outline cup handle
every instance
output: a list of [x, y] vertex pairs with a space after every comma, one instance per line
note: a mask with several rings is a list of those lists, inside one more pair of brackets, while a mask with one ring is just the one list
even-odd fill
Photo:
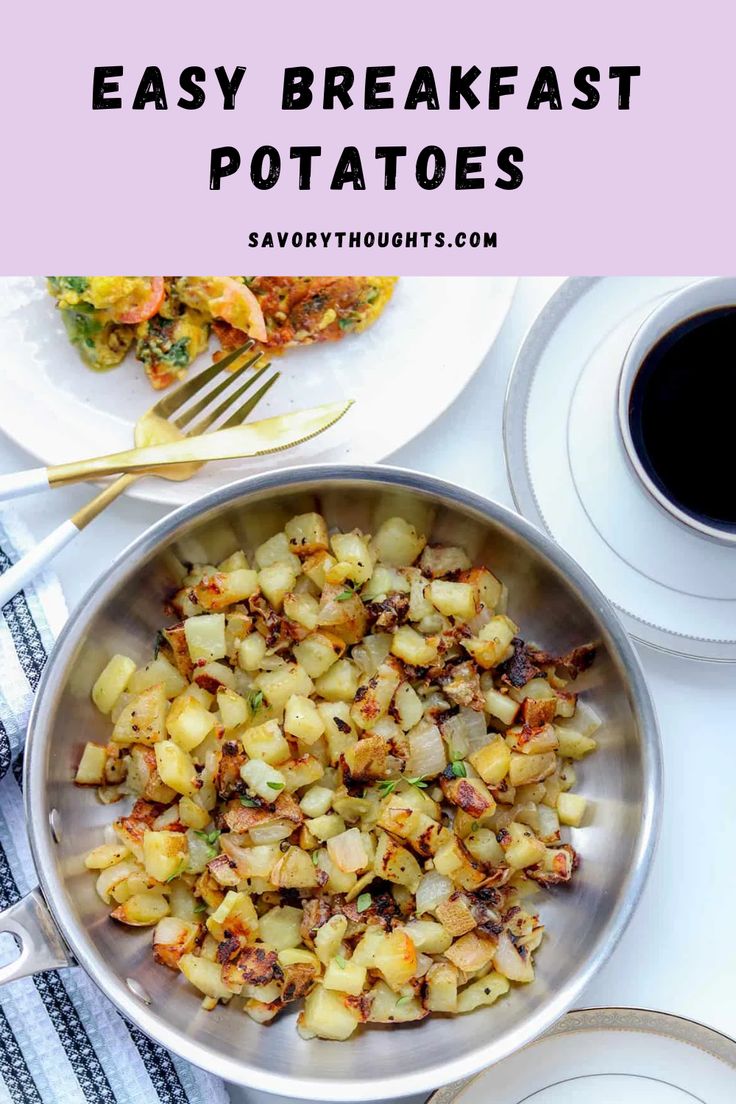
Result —
[[0, 913], [0, 931], [12, 934], [19, 943], [20, 953], [12, 962], [0, 967], [0, 985], [33, 974], [46, 970], [71, 966], [75, 964], [73, 957], [66, 947], [44, 900], [40, 888], [36, 887], [14, 905]]

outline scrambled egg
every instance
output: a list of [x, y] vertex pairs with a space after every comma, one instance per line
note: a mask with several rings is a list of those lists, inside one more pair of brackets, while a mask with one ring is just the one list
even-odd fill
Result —
[[362, 331], [377, 318], [390, 298], [397, 278], [376, 277], [49, 277], [48, 286], [60, 309], [70, 340], [77, 346], [84, 361], [94, 370], [106, 370], [120, 363], [133, 345], [153, 387], [160, 390], [181, 377], [191, 362], [206, 348], [212, 329], [226, 351], [241, 346], [248, 337], [272, 353], [303, 344], [340, 340], [346, 333]]

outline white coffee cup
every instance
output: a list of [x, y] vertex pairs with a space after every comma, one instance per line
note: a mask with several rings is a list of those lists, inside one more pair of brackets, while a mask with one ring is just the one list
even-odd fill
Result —
[[633, 386], [643, 362], [654, 347], [666, 334], [686, 320], [702, 313], [724, 307], [736, 306], [736, 277], [718, 277], [698, 281], [667, 297], [648, 315], [635, 334], [624, 358], [618, 386], [618, 424], [624, 448], [631, 468], [642, 485], [653, 499], [666, 513], [691, 530], [718, 542], [736, 546], [736, 528], [709, 522], [695, 517], [678, 506], [654, 481], [642, 463], [633, 439], [630, 422], [630, 406]]

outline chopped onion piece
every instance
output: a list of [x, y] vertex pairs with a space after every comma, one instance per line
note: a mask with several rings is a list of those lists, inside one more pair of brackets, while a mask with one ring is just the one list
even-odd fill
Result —
[[369, 860], [360, 830], [356, 828], [351, 828], [327, 840], [327, 850], [331, 859], [340, 870], [347, 873], [363, 870], [368, 866]]
[[351, 657], [363, 673], [372, 676], [389, 655], [392, 637], [388, 634], [377, 634], [364, 637], [363, 642], [352, 649]]
[[454, 887], [450, 878], [435, 871], [431, 871], [423, 876], [420, 881], [416, 893], [416, 913], [418, 917], [424, 913], [433, 912], [438, 906], [452, 895]]
[[407, 734], [410, 747], [410, 756], [406, 768], [408, 776], [419, 776], [423, 778], [431, 778], [441, 773], [447, 765], [446, 749], [439, 728], [425, 718]]
[[290, 821], [282, 820], [276, 820], [259, 826], [252, 827], [249, 831], [250, 838], [253, 844], [262, 844], [278, 842], [283, 839], [286, 839], [292, 832], [295, 826]]

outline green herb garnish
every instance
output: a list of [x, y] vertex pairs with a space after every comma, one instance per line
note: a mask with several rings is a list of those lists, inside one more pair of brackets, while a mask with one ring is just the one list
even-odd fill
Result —
[[187, 864], [184, 859], [179, 865], [175, 871], [165, 879], [165, 883], [170, 883], [184, 872]]
[[196, 905], [194, 909], [195, 914], [203, 913], [207, 910], [208, 906], [206, 902], [203, 901]]
[[194, 830], [194, 834], [210, 845], [214, 845], [221, 834], [221, 830], [216, 829], [208, 833], [208, 832], [201, 830]]
[[411, 785], [421, 789], [426, 789], [428, 786], [428, 782], [424, 780], [423, 776], [418, 776], [414, 778], [407, 778], [406, 781]]
[[381, 796], [386, 796], [393, 792], [397, 784], [397, 780], [383, 780], [378, 783], [378, 788], [381, 793]]
[[412, 995], [403, 995], [397, 999], [396, 1004], [396, 1008], [406, 1004], [412, 1000]]
[[267, 783], [268, 787], [274, 790], [280, 790], [284, 788], [285, 782], [280, 782], [268, 781]]
[[335, 597], [338, 602], [343, 602], [348, 600], [354, 596], [354, 590], [348, 588]]
[[319, 862], [319, 852], [315, 850], [312, 854], [312, 861], [314, 866], [317, 866]]
[[467, 770], [464, 762], [460, 760], [455, 760], [452, 764], [452, 773], [457, 778], [467, 778]]
[[250, 692], [248, 700], [251, 712], [255, 714], [261, 707], [263, 703], [263, 692], [260, 690]]
[[251, 798], [246, 796], [241, 796], [240, 801], [243, 806], [255, 808], [259, 807], [257, 802]]
[[358, 896], [356, 904], [357, 910], [360, 914], [371, 907], [372, 901], [372, 897], [370, 893], [366, 892]]
[[335, 955], [335, 961], [340, 969], [345, 969], [346, 965], [346, 961], [341, 955]]

